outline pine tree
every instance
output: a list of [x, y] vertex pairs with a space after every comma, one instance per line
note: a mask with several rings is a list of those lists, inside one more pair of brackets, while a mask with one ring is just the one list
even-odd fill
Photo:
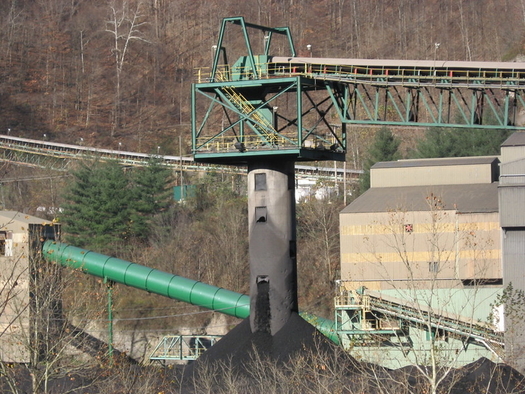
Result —
[[76, 246], [90, 248], [103, 252], [110, 246], [130, 238], [136, 235], [132, 232], [131, 219], [133, 215], [132, 202], [132, 193], [130, 189], [128, 177], [121, 166], [115, 162], [99, 163], [83, 164], [74, 174], [74, 181], [71, 185], [66, 196], [67, 203], [64, 208], [63, 221], [66, 234], [66, 240]]
[[128, 243], [133, 239], [147, 239], [150, 234], [153, 220], [156, 215], [167, 210], [172, 200], [169, 184], [171, 180], [171, 172], [157, 159], [153, 158], [147, 167], [131, 170], [126, 170], [116, 162], [83, 164], [78, 170], [73, 173], [74, 179], [66, 195], [67, 203], [64, 208], [63, 221], [66, 234], [66, 240], [77, 246], [108, 252], [116, 246]]
[[160, 213], [166, 212], [173, 200], [172, 191], [169, 186], [172, 179], [171, 174], [171, 170], [164, 165], [158, 158], [152, 157], [147, 166], [135, 170], [132, 177], [133, 187], [133, 201], [132, 205], [133, 209], [132, 223], [132, 227], [135, 233], [141, 237], [146, 238], [149, 234], [153, 218]]
[[383, 161], [391, 161], [398, 160], [401, 156], [398, 149], [401, 141], [398, 138], [394, 136], [390, 129], [386, 128], [381, 128], [375, 135], [374, 140], [367, 153], [363, 168], [364, 172], [360, 179], [360, 193], [364, 192], [370, 188], [370, 169], [375, 163]]

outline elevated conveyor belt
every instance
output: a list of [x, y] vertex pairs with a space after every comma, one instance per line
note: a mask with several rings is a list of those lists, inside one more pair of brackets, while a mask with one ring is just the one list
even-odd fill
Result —
[[[71, 160], [107, 160], [118, 161], [121, 165], [137, 167], [146, 166], [151, 162], [152, 155], [143, 153], [99, 148], [16, 137], [0, 134], [0, 161], [11, 163], [24, 164], [34, 167], [50, 169], [61, 171], [69, 171]], [[211, 165], [195, 162], [192, 157], [184, 156], [159, 155], [158, 158], [162, 164], [175, 170], [181, 170], [189, 172], [214, 172], [240, 174], [245, 175], [247, 170], [243, 167]], [[357, 178], [364, 171], [337, 167], [329, 167], [305, 165], [296, 165], [295, 169], [297, 178], [315, 179], [322, 180], [327, 178], [340, 177]]]
[[525, 89], [525, 62], [483, 62], [428, 60], [365, 59], [318, 58], [302, 57], [272, 57], [266, 67], [269, 75], [306, 74], [315, 78], [364, 83], [372, 83], [376, 85], [384, 85], [388, 84], [419, 87], [424, 85], [441, 86], [461, 85], [479, 89], [484, 87]]
[[[243, 319], [248, 318], [250, 311], [250, 303], [249, 296], [241, 294], [193, 280], [147, 267], [66, 244], [47, 240], [43, 245], [43, 256], [46, 261], [58, 263], [63, 266], [81, 270], [85, 273], [150, 292]], [[301, 312], [301, 316], [334, 342], [340, 343], [334, 329], [334, 323], [329, 320]]]
[[[360, 289], [356, 291], [345, 291], [336, 297], [336, 310], [361, 310], [368, 312], [380, 319], [384, 317], [390, 317], [417, 327], [432, 327], [468, 340], [475, 340], [491, 350], [493, 346], [504, 347], [503, 333], [495, 331], [493, 326], [487, 323], [453, 313], [442, 310], [437, 311], [423, 304], [412, 302], [367, 289]], [[379, 333], [373, 329], [366, 329], [368, 334]], [[353, 331], [362, 335], [363, 331], [358, 329]], [[347, 333], [352, 334], [352, 330], [346, 331]]]
[[391, 297], [387, 297], [377, 292], [366, 290], [363, 296], [369, 298], [369, 308], [374, 311], [387, 315], [402, 319], [414, 324], [425, 326], [430, 324], [432, 327], [481, 342], [488, 342], [495, 345], [503, 346], [503, 335], [494, 331], [493, 327], [489, 327], [488, 324], [454, 314], [450, 314], [442, 311], [439, 314], [424, 306], [408, 302]]
[[[445, 127], [461, 129], [510, 129], [519, 130], [525, 126], [525, 62], [473, 62], [437, 60], [369, 59], [298, 57], [288, 28], [275, 28], [246, 23], [243, 17], [223, 18], [211, 68], [197, 70], [196, 81], [192, 86], [192, 149], [196, 161], [219, 164], [245, 164], [249, 161], [278, 157], [296, 161], [345, 160], [348, 144], [347, 126], [426, 127]], [[231, 24], [240, 26], [246, 50], [243, 55], [232, 62], [231, 52], [239, 53], [241, 39], [233, 41], [226, 36], [226, 29]], [[264, 34], [265, 48], [253, 47], [250, 35], [254, 30]], [[284, 34], [288, 39], [288, 48], [281, 38]], [[274, 37], [282, 40], [275, 44]]]

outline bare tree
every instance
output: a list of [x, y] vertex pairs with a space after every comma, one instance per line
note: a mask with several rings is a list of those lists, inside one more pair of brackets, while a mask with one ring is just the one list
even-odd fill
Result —
[[25, 365], [31, 377], [32, 383], [32, 389], [34, 393], [48, 393], [50, 389], [50, 384], [53, 379], [66, 377], [75, 374], [83, 375], [89, 371], [89, 367], [97, 363], [97, 359], [106, 357], [107, 346], [83, 331], [90, 321], [101, 317], [99, 299], [102, 294], [91, 288], [83, 288], [79, 283], [79, 273], [72, 270], [66, 270], [54, 264], [45, 262], [36, 253], [29, 266], [29, 276], [32, 298], [20, 307], [30, 309], [29, 325], [17, 335], [19, 346], [30, 354], [29, 362]]
[[[315, 264], [318, 268], [320, 272], [326, 273], [325, 282], [331, 285], [336, 276], [339, 265], [339, 240], [338, 217], [339, 211], [342, 207], [341, 202], [336, 199], [331, 198], [327, 195], [325, 198], [319, 199], [314, 196], [300, 203], [297, 208], [299, 217], [298, 224], [301, 241], [307, 249], [307, 253], [312, 255]], [[327, 188], [318, 189], [319, 191], [329, 193], [329, 183]]]
[[142, 30], [148, 23], [146, 20], [146, 15], [143, 11], [143, 1], [139, 0], [134, 4], [127, 0], [113, 0], [109, 3], [110, 15], [107, 24], [106, 31], [110, 33], [113, 37], [113, 47], [112, 51], [115, 63], [115, 77], [116, 75], [113, 121], [113, 125], [111, 135], [113, 137], [116, 129], [120, 123], [121, 99], [121, 91], [122, 75], [126, 59], [132, 42], [137, 41], [148, 42]]

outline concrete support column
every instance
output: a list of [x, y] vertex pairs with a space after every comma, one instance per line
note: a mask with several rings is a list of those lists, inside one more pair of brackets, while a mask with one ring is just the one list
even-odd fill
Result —
[[252, 332], [266, 332], [274, 335], [286, 324], [292, 312], [298, 312], [297, 296], [296, 238], [294, 161], [277, 161], [273, 162], [253, 162], [248, 165], [248, 208], [249, 230], [250, 280], [250, 296], [251, 308], [250, 321]]

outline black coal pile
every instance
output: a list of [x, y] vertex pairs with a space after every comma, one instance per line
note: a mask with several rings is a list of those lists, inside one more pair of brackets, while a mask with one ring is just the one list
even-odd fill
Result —
[[[180, 393], [197, 393], [208, 390], [214, 393], [233, 392], [231, 387], [235, 386], [235, 392], [256, 394], [269, 392], [284, 393], [298, 393], [309, 392], [312, 387], [320, 382], [328, 392], [347, 392], [340, 387], [356, 387], [355, 381], [359, 381], [359, 387], [369, 394], [380, 393], [379, 386], [383, 389], [389, 384], [377, 384], [377, 380], [368, 379], [372, 375], [381, 381], [388, 381], [388, 372], [383, 368], [359, 362], [329, 340], [313, 326], [294, 312], [287, 323], [273, 336], [266, 331], [252, 333], [249, 318], [243, 321], [193, 363], [186, 366]], [[369, 367], [375, 368], [373, 372], [368, 372]], [[272, 382], [273, 388], [267, 385]], [[337, 378], [333, 377], [336, 370]]]
[[[490, 393], [525, 393], [525, 377], [510, 366], [503, 364], [496, 364], [485, 358], [480, 359], [457, 370], [450, 377], [451, 394], [460, 394], [474, 392], [479, 393], [483, 392]], [[474, 387], [478, 391], [472, 391]]]
[[[199, 393], [203, 391], [217, 393], [293, 393], [316, 392], [365, 393], [418, 393], [429, 392], [429, 373], [425, 375], [414, 366], [393, 370], [358, 361], [339, 347], [334, 345], [314, 327], [294, 313], [284, 327], [273, 336], [264, 331], [252, 334], [249, 319], [245, 320], [207, 351], [197, 360], [185, 368], [183, 378], [178, 387], [179, 393]], [[480, 393], [492, 394], [525, 393], [525, 377], [506, 364], [496, 364], [487, 359], [481, 359], [462, 368], [449, 370], [445, 379], [440, 382], [438, 392], [451, 394]]]
[[278, 362], [285, 362], [298, 353], [327, 352], [334, 350], [331, 342], [313, 326], [307, 322], [296, 313], [292, 313], [291, 317], [281, 330], [273, 336], [267, 331], [252, 333], [249, 318], [243, 321], [187, 368], [187, 373], [192, 374], [204, 364], [219, 362], [226, 363], [234, 369], [242, 370], [253, 360], [255, 353], [258, 358], [269, 359]]
[[[479, 393], [492, 394], [511, 394], [525, 393], [525, 377], [519, 372], [508, 365], [500, 363], [495, 363], [488, 359], [481, 358], [476, 361], [459, 368], [450, 370], [445, 366], [438, 366], [437, 379], [439, 380], [438, 393], [457, 394]], [[426, 366], [408, 366], [395, 370], [389, 371], [388, 375], [390, 379], [399, 382], [411, 393], [428, 392], [430, 385], [429, 379], [432, 375], [431, 367]], [[445, 377], [441, 379], [443, 373], [447, 373]]]

